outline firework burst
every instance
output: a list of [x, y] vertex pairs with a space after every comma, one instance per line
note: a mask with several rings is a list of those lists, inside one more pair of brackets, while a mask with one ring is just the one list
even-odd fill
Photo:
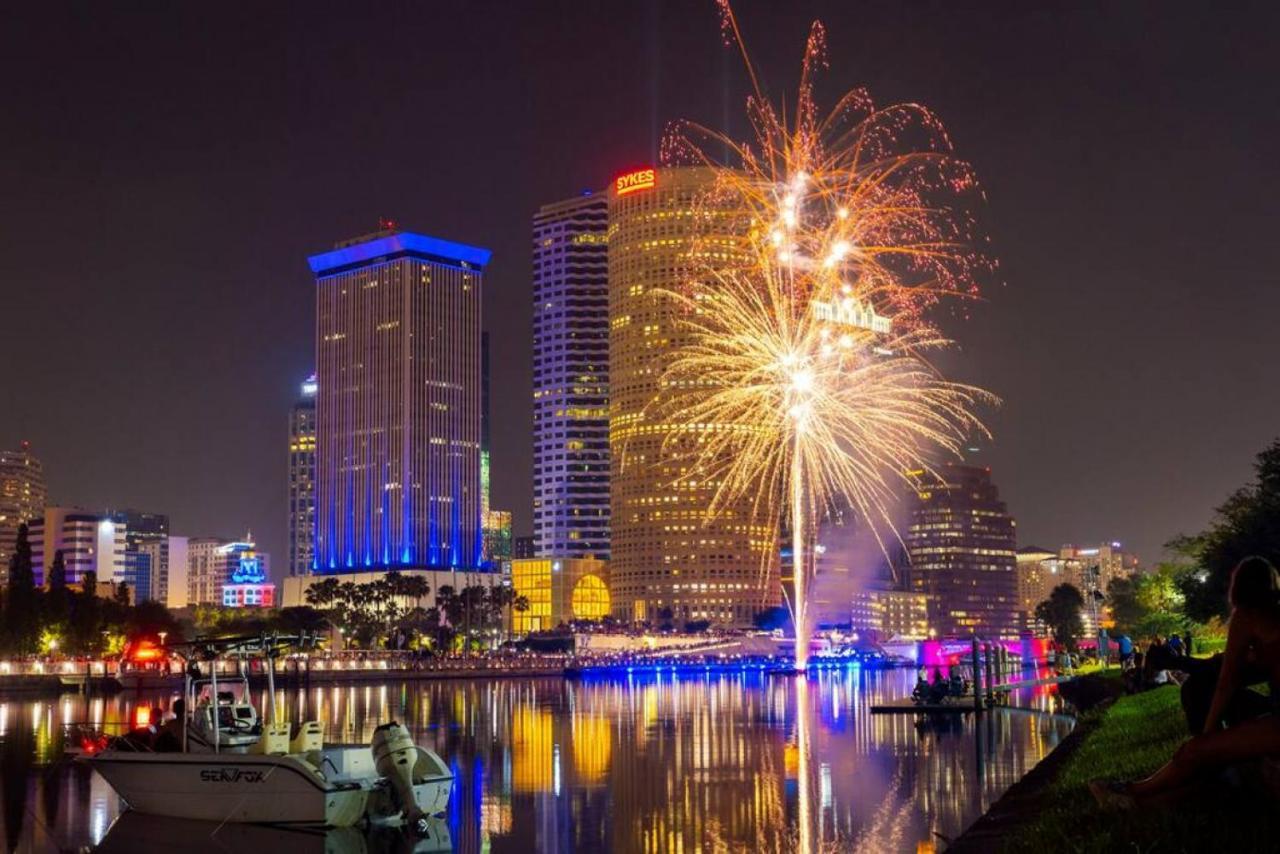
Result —
[[[954, 157], [947, 134], [932, 113], [916, 104], [877, 108], [862, 89], [847, 94], [824, 116], [812, 97], [815, 72], [826, 65], [825, 32], [816, 22], [808, 38], [798, 94], [789, 120], [763, 96], [745, 49], [741, 51], [753, 86], [747, 109], [755, 139], [744, 143], [690, 122], [676, 126], [663, 144], [666, 162], [714, 169], [715, 182], [699, 206], [716, 211], [719, 234], [706, 237], [725, 246], [724, 222], [734, 223], [729, 260], [692, 264], [682, 286], [662, 293], [678, 314], [675, 355], [662, 381], [667, 418], [689, 426], [670, 435], [664, 451], [685, 461], [686, 478], [714, 487], [707, 518], [749, 502], [757, 519], [791, 532], [795, 594], [790, 603], [797, 633], [797, 668], [807, 665], [810, 629], [806, 605], [817, 526], [828, 512], [849, 509], [866, 522], [884, 547], [884, 531], [896, 539], [890, 512], [912, 469], [926, 469], [939, 454], [956, 454], [971, 435], [985, 432], [975, 410], [994, 399], [980, 389], [946, 380], [929, 360], [931, 354], [951, 344], [929, 320], [930, 309], [945, 297], [975, 298], [977, 273], [991, 265], [974, 249], [975, 226], [964, 200], [979, 192], [969, 166]], [[742, 44], [731, 8], [721, 3], [726, 34]]]

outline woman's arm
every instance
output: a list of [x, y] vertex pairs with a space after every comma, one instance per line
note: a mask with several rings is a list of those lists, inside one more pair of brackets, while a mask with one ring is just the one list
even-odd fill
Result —
[[1247, 654], [1250, 637], [1250, 619], [1247, 613], [1238, 611], [1233, 614], [1228, 627], [1228, 637], [1222, 665], [1209, 711], [1205, 720], [1204, 733], [1210, 733], [1219, 729], [1227, 706], [1232, 696], [1239, 687], [1241, 667]]

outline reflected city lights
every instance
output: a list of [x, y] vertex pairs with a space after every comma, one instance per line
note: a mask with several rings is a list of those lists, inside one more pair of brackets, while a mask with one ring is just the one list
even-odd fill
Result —
[[[392, 717], [407, 724], [417, 741], [446, 757], [458, 775], [446, 817], [456, 851], [603, 850], [928, 851], [937, 837], [955, 838], [1008, 787], [1055, 747], [1073, 725], [1055, 694], [1023, 690], [1010, 701], [1018, 708], [919, 724], [913, 716], [869, 714], [869, 706], [907, 696], [916, 675], [912, 670], [834, 669], [803, 678], [762, 674], [669, 672], [576, 682], [557, 679], [425, 682], [278, 690], [279, 710], [320, 720], [332, 741], [367, 742], [378, 724]], [[56, 701], [0, 702], [0, 733], [5, 751], [14, 751], [3, 783], [6, 797], [26, 799], [23, 826], [5, 831], [23, 840], [52, 838], [64, 850], [97, 845], [124, 808], [112, 791], [83, 765], [61, 762], [64, 724], [98, 721], [105, 729], [127, 727], [141, 706], [168, 708], [169, 695], [121, 694], [107, 697], [68, 695]]]

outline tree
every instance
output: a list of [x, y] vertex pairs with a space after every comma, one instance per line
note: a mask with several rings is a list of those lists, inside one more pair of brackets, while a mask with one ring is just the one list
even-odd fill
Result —
[[9, 646], [18, 654], [27, 654], [35, 651], [39, 635], [38, 598], [34, 581], [34, 571], [28, 527], [25, 523], [19, 525], [13, 554], [10, 560], [8, 582], [5, 600], [5, 626]]
[[1085, 602], [1080, 590], [1072, 584], [1064, 583], [1054, 588], [1047, 599], [1036, 606], [1035, 615], [1038, 620], [1049, 627], [1055, 641], [1070, 650], [1075, 651], [1077, 640], [1084, 632], [1082, 612]]
[[52, 591], [66, 589], [66, 572], [64, 551], [60, 549], [55, 551], [54, 557], [48, 573], [48, 577], [46, 581], [48, 588]]
[[1227, 592], [1231, 571], [1245, 557], [1259, 555], [1280, 566], [1280, 438], [1256, 456], [1254, 481], [1233, 493], [1217, 510], [1209, 528], [1199, 535], [1177, 537], [1168, 546], [1196, 568], [1179, 579], [1180, 592], [1184, 595], [1186, 615], [1200, 624], [1228, 616]]
[[1165, 562], [1157, 565], [1153, 571], [1113, 580], [1109, 586], [1107, 600], [1118, 631], [1137, 637], [1167, 636], [1195, 626], [1185, 612], [1185, 598], [1181, 590], [1182, 577], [1192, 570], [1182, 564]]
[[764, 631], [771, 631], [784, 628], [790, 623], [790, 616], [788, 610], [782, 606], [773, 606], [756, 613], [753, 618], [753, 622], [756, 627]]
[[130, 605], [130, 589], [127, 582], [122, 581], [117, 584], [113, 597], [115, 604], [127, 607]]

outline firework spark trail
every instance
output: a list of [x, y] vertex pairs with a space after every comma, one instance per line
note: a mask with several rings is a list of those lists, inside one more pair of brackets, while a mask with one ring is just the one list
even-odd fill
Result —
[[[828, 512], [850, 507], [886, 547], [881, 531], [893, 532], [890, 508], [914, 469], [932, 470], [932, 457], [958, 454], [968, 437], [986, 432], [975, 410], [995, 399], [981, 389], [946, 380], [928, 358], [950, 344], [927, 316], [942, 297], [976, 298], [976, 275], [993, 265], [973, 249], [975, 222], [961, 203], [978, 189], [970, 168], [952, 155], [950, 141], [936, 116], [918, 104], [877, 108], [863, 90], [849, 92], [826, 117], [819, 114], [812, 92], [815, 71], [826, 64], [825, 31], [815, 23], [808, 39], [792, 121], [762, 96], [747, 53], [742, 51], [754, 89], [746, 108], [756, 138], [744, 143], [692, 123], [678, 124], [663, 143], [666, 161], [714, 169], [715, 182], [702, 203], [719, 233], [707, 237], [680, 286], [657, 294], [671, 303], [676, 319], [675, 354], [662, 380], [664, 416], [687, 427], [668, 435], [663, 451], [684, 462], [685, 479], [713, 487], [708, 519], [744, 502], [775, 531], [785, 526], [792, 536], [797, 668], [807, 665], [809, 638], [806, 599], [818, 524]], [[741, 46], [736, 18], [722, 1], [725, 32]], [[726, 210], [737, 231], [725, 241]]]

